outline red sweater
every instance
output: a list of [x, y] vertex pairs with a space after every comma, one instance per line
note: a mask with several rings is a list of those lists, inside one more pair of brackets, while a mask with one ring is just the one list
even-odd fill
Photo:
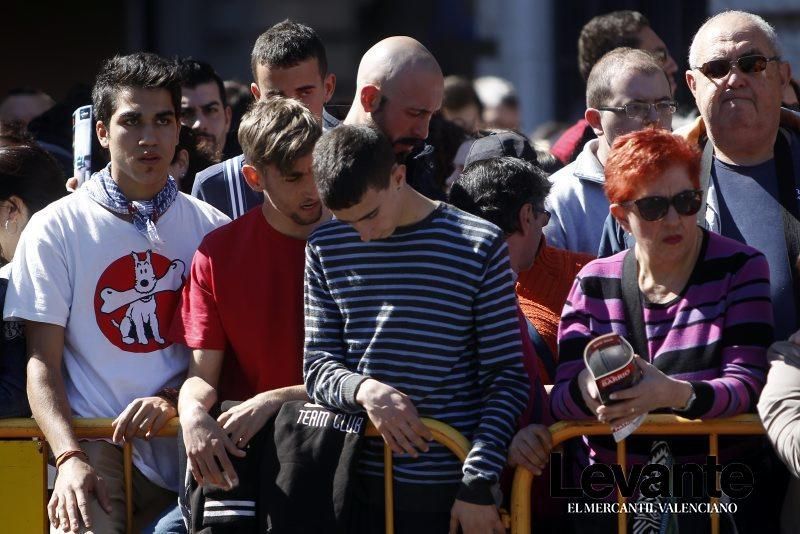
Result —
[[[519, 273], [516, 285], [516, 289], [520, 306], [524, 314], [533, 324], [550, 349], [557, 361], [557, 335], [561, 312], [576, 275], [585, 264], [595, 258], [591, 255], [573, 252], [548, 246], [543, 236], [539, 253], [533, 265], [529, 270]], [[540, 363], [540, 377], [545, 384], [552, 384], [554, 378], [547, 373]]]

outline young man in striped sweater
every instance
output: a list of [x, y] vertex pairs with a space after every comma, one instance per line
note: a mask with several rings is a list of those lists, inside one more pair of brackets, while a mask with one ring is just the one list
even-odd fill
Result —
[[[405, 182], [405, 166], [396, 164], [391, 144], [380, 132], [364, 126], [341, 126], [323, 136], [313, 152], [313, 173], [322, 200], [337, 218], [314, 231], [308, 241], [306, 267], [304, 379], [310, 397], [326, 407], [352, 413], [365, 411], [398, 457], [394, 467], [396, 532], [455, 532], [460, 524], [464, 533], [504, 532], [497, 513], [494, 488], [505, 461], [506, 449], [527, 399], [529, 386], [521, 358], [521, 341], [513, 283], [504, 236], [493, 224], [422, 196]], [[382, 445], [372, 440], [366, 443], [359, 459], [353, 531], [369, 532], [382, 530]], [[419, 419], [426, 416], [452, 425], [474, 444], [463, 466], [442, 446], [428, 443], [432, 436]]]

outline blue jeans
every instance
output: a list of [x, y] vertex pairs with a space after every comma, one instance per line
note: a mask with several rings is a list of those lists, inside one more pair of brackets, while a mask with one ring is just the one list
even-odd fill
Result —
[[165, 510], [163, 514], [150, 525], [142, 530], [142, 534], [187, 534], [187, 530], [178, 505], [176, 504]]

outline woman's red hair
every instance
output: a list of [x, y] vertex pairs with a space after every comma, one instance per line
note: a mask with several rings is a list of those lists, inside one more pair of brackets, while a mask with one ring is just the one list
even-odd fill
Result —
[[621, 136], [615, 140], [605, 165], [605, 193], [611, 203], [620, 203], [632, 200], [638, 190], [673, 166], [685, 166], [694, 188], [699, 189], [700, 159], [700, 151], [686, 140], [663, 129], [648, 128]]

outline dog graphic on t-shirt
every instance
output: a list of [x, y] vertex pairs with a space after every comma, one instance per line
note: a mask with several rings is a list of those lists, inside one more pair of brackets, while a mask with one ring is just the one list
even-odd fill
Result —
[[147, 250], [142, 260], [136, 252], [131, 252], [134, 265], [134, 283], [131, 289], [121, 291], [108, 287], [103, 288], [100, 292], [102, 303], [101, 312], [110, 313], [122, 307], [127, 306], [124, 316], [119, 322], [112, 319], [112, 323], [119, 331], [122, 343], [129, 345], [136, 343], [147, 345], [149, 340], [145, 327], [149, 327], [152, 339], [159, 344], [166, 343], [161, 334], [157, 310], [157, 293], [164, 291], [177, 291], [182, 287], [185, 265], [181, 260], [173, 260], [162, 277], [157, 276], [152, 263], [151, 251]]

